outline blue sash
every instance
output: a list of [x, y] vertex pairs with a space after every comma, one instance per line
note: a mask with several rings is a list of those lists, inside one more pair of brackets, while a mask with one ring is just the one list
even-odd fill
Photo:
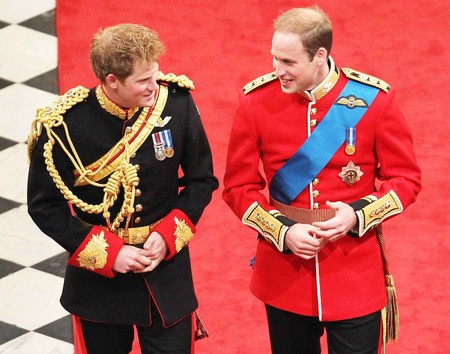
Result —
[[[350, 80], [346, 85], [336, 101], [331, 107], [323, 119], [310, 136], [297, 151], [277, 172], [273, 178], [269, 187], [270, 195], [276, 200], [289, 205], [318, 174], [322, 170], [346, 139], [346, 127], [355, 127], [366, 112], [379, 91], [377, 88]], [[337, 104], [337, 102], [353, 95], [357, 100], [361, 99], [366, 103], [363, 105], [352, 106], [341, 104]]]

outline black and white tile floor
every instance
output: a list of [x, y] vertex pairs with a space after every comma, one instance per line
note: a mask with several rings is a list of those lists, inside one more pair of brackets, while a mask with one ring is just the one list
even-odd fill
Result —
[[62, 285], [66, 259], [65, 251], [38, 230], [27, 214], [26, 202], [27, 166], [26, 140], [37, 107], [49, 104], [57, 95], [57, 43], [55, 29], [55, 0], [0, 0], [0, 354], [64, 354], [73, 353], [73, 342], [70, 315], [58, 304]]

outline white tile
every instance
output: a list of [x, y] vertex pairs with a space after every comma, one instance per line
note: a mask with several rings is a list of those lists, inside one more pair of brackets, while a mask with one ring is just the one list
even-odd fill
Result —
[[33, 222], [27, 213], [27, 208], [25, 205], [20, 207], [12, 209], [7, 212], [0, 214], [0, 225], [3, 225], [0, 229], [0, 258], [25, 266], [30, 266], [57, 255], [65, 250], [49, 237], [42, 233]]
[[15, 82], [23, 82], [36, 76], [44, 73], [57, 67], [57, 40], [55, 36], [50, 35], [23, 27], [16, 25], [11, 25], [0, 30], [0, 65], [0, 77]]
[[18, 23], [28, 19], [55, 8], [55, 0], [0, 0], [0, 20], [2, 20], [11, 23]]
[[19, 337], [0, 346], [0, 354], [74, 354], [74, 347], [73, 345], [60, 340], [37, 333], [29, 332]]
[[57, 96], [53, 94], [21, 84], [15, 84], [0, 90], [0, 136], [18, 142], [26, 142], [30, 131], [32, 122], [36, 115], [36, 109], [39, 107], [50, 105]]
[[28, 330], [34, 330], [68, 315], [67, 311], [63, 309], [59, 302], [61, 291], [63, 284], [63, 278], [54, 275], [30, 268], [25, 268], [0, 279], [0, 317], [4, 322], [15, 325]]
[[0, 173], [0, 196], [20, 203], [26, 203], [26, 191], [28, 170], [27, 155], [27, 145], [23, 143], [21, 144], [17, 144], [9, 148], [0, 151], [0, 165], [3, 171], [8, 171], [8, 173]]

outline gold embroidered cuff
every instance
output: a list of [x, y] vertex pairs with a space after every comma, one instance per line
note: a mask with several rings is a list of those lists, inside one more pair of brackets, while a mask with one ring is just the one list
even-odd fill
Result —
[[97, 273], [98, 274], [110, 278], [114, 277], [115, 273], [113, 270], [113, 266], [116, 258], [124, 242], [121, 238], [111, 232], [105, 230], [101, 227], [96, 225], [92, 227], [82, 243], [68, 260], [68, 264], [80, 268]]
[[170, 213], [165, 216], [161, 221], [152, 226], [151, 231], [157, 231], [164, 239], [168, 248], [168, 252], [165, 258], [167, 260], [171, 258], [185, 247], [193, 237], [196, 231], [195, 226], [186, 214], [182, 211], [178, 209], [173, 209]]
[[[400, 200], [394, 191], [391, 191], [383, 196], [379, 199], [372, 202], [360, 210], [356, 211], [356, 214], [359, 220], [359, 227], [358, 234], [361, 238], [368, 230], [377, 225], [387, 218], [400, 213], [404, 210]], [[367, 199], [369, 200], [373, 198]]]
[[281, 253], [284, 248], [284, 240], [288, 227], [276, 218], [276, 216], [283, 215], [275, 210], [268, 212], [264, 209], [255, 201], [247, 210], [242, 217], [242, 222], [246, 225], [251, 227], [256, 230], [276, 247]]

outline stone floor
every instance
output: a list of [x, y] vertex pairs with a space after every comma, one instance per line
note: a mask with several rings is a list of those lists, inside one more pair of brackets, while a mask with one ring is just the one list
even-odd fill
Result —
[[66, 258], [66, 253], [53, 241], [41, 233], [29, 218], [26, 208], [27, 160], [27, 148], [26, 141], [37, 107], [51, 103], [58, 93], [57, 72], [57, 43], [55, 29], [55, 0], [0, 0], [0, 172], [0, 288], [0, 354], [22, 354], [73, 353], [73, 344], [70, 315], [58, 304], [63, 280]]

